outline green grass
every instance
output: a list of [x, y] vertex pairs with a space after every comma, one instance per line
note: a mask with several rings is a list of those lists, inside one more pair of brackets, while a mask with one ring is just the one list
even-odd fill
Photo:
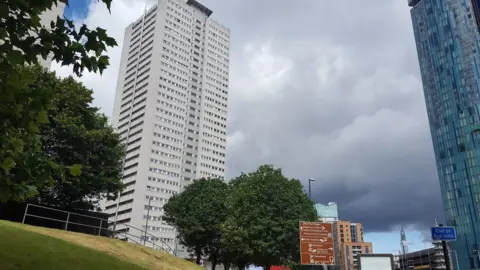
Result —
[[73, 244], [66, 241], [8, 226], [0, 226], [0, 267], [2, 270], [25, 269], [47, 270], [56, 269], [68, 269], [72, 270], [89, 269], [95, 269], [142, 270], [147, 269], [128, 262], [120, 260], [114, 256]]
[[101, 237], [31, 226], [3, 221], [0, 220], [0, 270], [22, 269], [47, 270], [93, 270], [97, 269], [106, 270], [144, 270], [148, 269], [167, 270], [193, 270], [202, 269], [196, 265], [166, 253], [113, 239]]

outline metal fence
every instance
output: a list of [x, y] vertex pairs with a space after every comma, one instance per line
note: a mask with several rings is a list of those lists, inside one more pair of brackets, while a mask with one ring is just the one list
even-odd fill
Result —
[[[53, 227], [67, 231], [78, 231], [80, 230], [72, 230], [71, 227], [86, 228], [81, 230], [82, 232], [94, 235], [114, 238], [134, 243], [155, 249], [164, 251], [176, 255], [175, 250], [167, 243], [161, 239], [147, 232], [147, 227], [143, 230], [124, 223], [118, 224], [124, 228], [115, 230], [109, 229], [109, 223], [107, 219], [104, 219], [87, 215], [66, 211], [48, 207], [31, 204], [27, 204], [24, 213], [22, 223], [24, 224], [28, 224], [28, 217], [51, 221], [55, 223]], [[35, 209], [41, 209], [54, 212], [56, 217], [56, 218], [49, 217], [45, 214], [39, 213], [35, 213]], [[85, 220], [89, 220], [88, 224]]]

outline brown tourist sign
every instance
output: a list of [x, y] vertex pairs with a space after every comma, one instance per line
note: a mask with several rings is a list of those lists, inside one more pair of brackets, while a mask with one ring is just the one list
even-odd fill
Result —
[[334, 250], [333, 229], [332, 224], [319, 222], [300, 222], [300, 249], [301, 265], [334, 265]]

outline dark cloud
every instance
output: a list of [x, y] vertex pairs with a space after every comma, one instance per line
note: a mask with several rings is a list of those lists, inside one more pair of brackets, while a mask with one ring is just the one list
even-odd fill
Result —
[[[336, 0], [329, 1], [307, 0], [298, 1], [246, 0], [242, 1], [204, 0], [204, 4], [214, 11], [213, 18], [230, 27], [232, 34], [228, 164], [228, 177], [234, 177], [240, 173], [255, 170], [259, 165], [267, 163], [281, 167], [286, 175], [304, 180], [314, 176], [317, 180], [313, 186], [313, 199], [321, 202], [336, 201], [339, 205], [340, 218], [363, 223], [368, 231], [387, 231], [400, 225], [413, 226], [422, 232], [437, 218], [443, 217], [432, 148], [409, 11], [405, 1], [372, 0], [368, 1]], [[120, 43], [123, 39], [124, 27], [142, 14], [146, 1], [119, 0], [114, 2], [111, 18], [107, 10], [92, 9], [86, 21], [88, 25], [105, 27]], [[90, 73], [81, 78], [84, 83], [95, 90], [96, 103], [109, 115], [111, 111], [112, 102], [120, 55], [120, 47], [109, 51], [113, 64], [102, 77]]]
[[312, 190], [314, 199], [323, 203], [334, 201], [339, 203], [340, 218], [363, 223], [367, 231], [387, 231], [399, 225], [413, 226], [421, 231], [432, 224], [434, 218], [442, 219], [443, 215], [432, 148], [408, 7], [401, 1], [329, 1], [253, 1], [230, 1], [204, 0], [205, 4], [214, 10], [214, 18], [230, 27], [233, 39], [232, 45], [231, 80], [228, 163], [230, 178], [243, 171], [255, 170], [259, 164], [268, 163], [281, 167], [287, 175], [305, 180], [312, 176], [317, 179]]

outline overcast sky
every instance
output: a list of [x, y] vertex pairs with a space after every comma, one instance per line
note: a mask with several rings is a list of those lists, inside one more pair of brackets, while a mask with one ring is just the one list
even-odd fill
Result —
[[[334, 201], [339, 204], [340, 219], [362, 222], [366, 231], [379, 233], [397, 230], [402, 224], [416, 231], [426, 231], [435, 218], [442, 220], [443, 216], [434, 159], [408, 6], [405, 1], [370, 0], [366, 1], [338, 0], [331, 1], [319, 0], [285, 1], [261, 0], [204, 0], [203, 3], [214, 11], [212, 18], [231, 28], [232, 38], [228, 138], [228, 177], [254, 170], [261, 164], [272, 164], [283, 169], [284, 173], [304, 181], [312, 176], [316, 181], [311, 188], [314, 200], [324, 203]], [[88, 9], [74, 14], [82, 14], [82, 21], [92, 27], [99, 26], [107, 29], [108, 33], [116, 39], [120, 46], [109, 51], [112, 64], [103, 76], [87, 74], [81, 80], [95, 91], [95, 104], [110, 116], [112, 110], [121, 48], [125, 27], [141, 15], [148, 0], [114, 0], [111, 16], [102, 5], [90, 4]], [[68, 75], [68, 70], [54, 65], [59, 75]]]

